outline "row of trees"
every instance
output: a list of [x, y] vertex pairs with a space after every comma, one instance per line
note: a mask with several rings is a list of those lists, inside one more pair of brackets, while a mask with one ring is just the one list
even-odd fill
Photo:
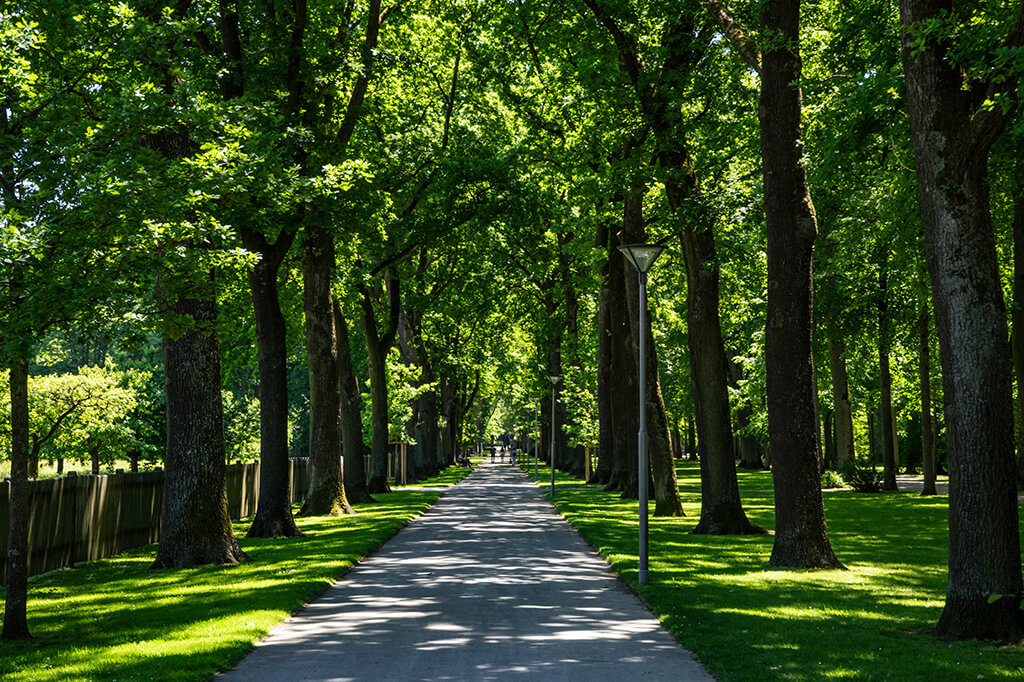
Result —
[[[10, 369], [12, 507], [22, 506], [28, 459], [28, 368], [49, 328], [96, 333], [126, 319], [163, 337], [168, 501], [157, 566], [242, 560], [224, 511], [222, 390], [246, 374], [259, 393], [262, 494], [250, 535], [298, 535], [287, 500], [289, 357], [306, 356], [313, 483], [303, 514], [341, 513], [387, 489], [385, 450], [398, 422], [413, 447], [413, 476], [426, 477], [451, 461], [458, 447], [484, 436], [492, 419], [526, 423], [539, 401], [545, 447], [551, 423], [568, 427], [548, 457], [559, 469], [583, 475], [582, 445], [596, 436], [600, 457], [593, 481], [630, 497], [650, 484], [659, 515], [682, 515], [672, 459], [688, 429], [700, 452], [702, 487], [697, 533], [759, 533], [743, 514], [734, 465], [771, 463], [777, 492], [772, 566], [839, 568], [828, 540], [819, 482], [822, 460], [851, 461], [878, 419], [888, 487], [895, 487], [893, 385], [906, 410], [919, 409], [926, 474], [934, 482], [935, 425], [944, 425], [951, 482], [950, 588], [938, 633], [948, 637], [1019, 636], [1021, 579], [1016, 513], [1010, 347], [1004, 286], [1021, 216], [1014, 149], [1022, 12], [984, 1], [957, 8], [932, 0], [903, 0], [900, 17], [886, 2], [757, 3], [565, 0], [484, 6], [458, 0], [314, 2], [67, 3], [64, 11], [31, 1], [0, 17], [3, 220], [3, 359]], [[652, 284], [656, 324], [638, 330], [636, 279], [616, 247], [639, 241], [665, 241], [679, 254], [660, 262]], [[637, 371], [647, 372], [651, 472], [636, 470]], [[24, 636], [24, 579], [14, 556], [3, 636]], [[545, 375], [565, 376], [569, 397], [550, 414]], [[637, 368], [636, 345], [641, 332], [652, 342], [648, 367]], [[370, 410], [364, 422], [360, 389], [369, 382]], [[370, 472], [363, 471], [363, 442], [371, 447]]]

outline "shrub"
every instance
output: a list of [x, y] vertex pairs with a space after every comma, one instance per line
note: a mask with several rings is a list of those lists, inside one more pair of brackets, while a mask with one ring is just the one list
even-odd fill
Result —
[[847, 482], [858, 492], [880, 492], [882, 485], [882, 478], [875, 468], [870, 462], [859, 458], [849, 463], [844, 472], [844, 476]]
[[825, 470], [821, 477], [821, 486], [823, 489], [830, 488], [840, 488], [846, 486], [846, 481], [840, 472], [833, 470]]

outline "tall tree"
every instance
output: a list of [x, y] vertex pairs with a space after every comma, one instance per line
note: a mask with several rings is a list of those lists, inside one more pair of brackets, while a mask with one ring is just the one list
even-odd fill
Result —
[[880, 414], [884, 473], [882, 490], [897, 491], [896, 475], [897, 465], [895, 446], [896, 438], [892, 397], [892, 380], [890, 368], [890, 333], [889, 302], [887, 297], [888, 283], [888, 247], [886, 244], [879, 276], [878, 288], [879, 296], [877, 304], [878, 314], [878, 347], [880, 394]]
[[767, 404], [776, 506], [776, 533], [769, 565], [799, 568], [842, 566], [833, 553], [827, 534], [819, 477], [817, 425], [814, 406], [816, 392], [811, 345], [812, 321], [812, 250], [818, 227], [802, 161], [801, 105], [799, 36], [800, 0], [769, 0], [762, 16], [762, 28], [771, 45], [762, 53], [761, 90], [759, 109], [764, 182], [768, 269], [768, 299], [765, 349], [767, 368]]
[[768, 284], [765, 347], [768, 429], [775, 495], [776, 527], [770, 566], [798, 568], [841, 568], [828, 539], [819, 474], [819, 436], [816, 406], [817, 391], [812, 352], [812, 254], [817, 231], [817, 221], [803, 166], [801, 64], [799, 45], [801, 0], [767, 0], [760, 20], [764, 43], [762, 52], [719, 0], [699, 0], [732, 44], [739, 56], [761, 76], [759, 115], [767, 243]]
[[926, 305], [922, 305], [919, 315], [919, 378], [921, 398], [921, 409], [920, 413], [922, 438], [923, 477], [922, 495], [937, 495], [936, 484], [936, 477], [937, 471], [934, 448], [934, 436], [932, 422], [930, 360], [930, 315]]
[[[361, 320], [369, 360], [371, 401], [372, 405], [371, 454], [368, 486], [370, 494], [390, 492], [387, 471], [389, 427], [388, 396], [386, 381], [386, 360], [396, 338], [401, 307], [400, 283], [392, 275], [391, 270], [386, 270], [384, 276], [384, 286], [375, 288], [359, 285], [361, 300]], [[381, 330], [376, 306], [384, 306], [385, 322]]]
[[28, 370], [26, 360], [16, 360], [10, 364], [9, 382], [11, 401], [11, 464], [8, 541], [7, 576], [3, 625], [0, 638], [6, 640], [25, 639], [30, 637], [27, 620], [28, 578], [28, 443], [29, 417], [27, 384]]
[[741, 506], [735, 470], [735, 452], [730, 420], [727, 382], [728, 374], [719, 311], [719, 264], [710, 214], [704, 209], [688, 141], [688, 124], [682, 112], [682, 95], [698, 65], [703, 47], [693, 10], [681, 10], [668, 17], [660, 41], [661, 63], [653, 62], [640, 54], [640, 39], [623, 28], [623, 18], [617, 18], [607, 6], [594, 0], [584, 0], [587, 7], [612, 38], [646, 124], [650, 126], [656, 141], [656, 157], [663, 170], [665, 191], [670, 209], [682, 225], [681, 245], [687, 273], [687, 328], [699, 447], [701, 452], [702, 513], [694, 532], [712, 534], [764, 532], [749, 522]]
[[278, 289], [278, 271], [296, 235], [296, 230], [293, 226], [281, 232], [272, 243], [264, 233], [245, 227], [239, 227], [240, 236], [247, 250], [259, 256], [259, 261], [250, 269], [248, 276], [255, 314], [260, 380], [260, 492], [256, 513], [246, 537], [302, 536], [293, 519], [291, 507], [288, 443], [288, 429], [286, 324], [281, 308]]
[[[1007, 124], [1007, 114], [1017, 88], [1018, 76], [994, 55], [1024, 45], [1024, 3], [1017, 3], [1012, 15], [1003, 6], [987, 15], [976, 15], [973, 7], [954, 6], [953, 0], [901, 0], [902, 50], [929, 271], [942, 368], [950, 486], [949, 536], [949, 573], [945, 606], [936, 628], [937, 635], [951, 639], [988, 638], [1016, 641], [1024, 634], [1024, 612], [1020, 608], [1022, 588], [1018, 511], [1016, 502], [1011, 367], [1005, 309], [992, 224], [987, 175], [990, 148]], [[986, 31], [984, 39], [971, 43], [976, 31]]]
[[341, 384], [338, 369], [338, 350], [331, 283], [335, 257], [333, 240], [323, 227], [308, 227], [303, 245], [304, 305], [310, 387], [310, 445], [309, 456], [310, 480], [308, 493], [300, 513], [304, 515], [334, 515], [353, 512], [345, 496], [342, 464], [341, 411]]
[[340, 414], [345, 476], [344, 481], [346, 499], [352, 503], [367, 503], [375, 501], [368, 491], [364, 457], [364, 445], [362, 423], [362, 398], [358, 387], [352, 353], [347, 320], [342, 311], [339, 301], [334, 299], [334, 316], [337, 344], [338, 373], [340, 384]]
[[[220, 351], [216, 336], [217, 309], [214, 297], [210, 294], [193, 299], [182, 297], [174, 302], [173, 313], [191, 320], [190, 328], [178, 338], [169, 337], [164, 340], [167, 434], [163, 523], [154, 567], [184, 568], [202, 564], [235, 564], [246, 558], [233, 533], [228, 512], [221, 384]], [[197, 294], [203, 291], [195, 286]]]

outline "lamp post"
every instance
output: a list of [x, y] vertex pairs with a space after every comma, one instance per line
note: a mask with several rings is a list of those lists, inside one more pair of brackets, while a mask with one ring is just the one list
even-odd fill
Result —
[[560, 377], [557, 375], [548, 375], [548, 379], [552, 385], [551, 420], [551, 432], [549, 456], [549, 462], [551, 469], [551, 477], [550, 490], [551, 498], [553, 501], [555, 490], [555, 430], [556, 426], [555, 411], [555, 405], [557, 386]]
[[647, 274], [666, 247], [652, 244], [630, 244], [617, 247], [637, 271], [639, 287], [639, 362], [639, 419], [638, 442], [639, 530], [639, 560], [638, 583], [646, 586], [649, 582], [648, 555], [648, 468], [646, 418], [646, 356], [645, 352], [646, 330], [646, 292]]

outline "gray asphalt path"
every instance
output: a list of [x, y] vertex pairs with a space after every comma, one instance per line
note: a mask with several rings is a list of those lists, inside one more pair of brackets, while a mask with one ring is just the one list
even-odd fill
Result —
[[607, 566], [559, 516], [521, 470], [506, 464], [485, 464], [446, 493], [427, 513], [408, 526], [308, 606], [273, 630], [235, 669], [217, 678], [218, 682], [277, 680], [353, 680], [381, 681], [432, 680], [714, 680], [664, 629], [639, 600], [619, 583]]

